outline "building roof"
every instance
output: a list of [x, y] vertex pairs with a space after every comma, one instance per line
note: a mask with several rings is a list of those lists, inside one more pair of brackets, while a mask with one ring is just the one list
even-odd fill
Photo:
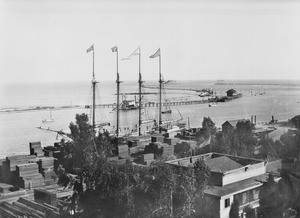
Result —
[[230, 89], [226, 91], [226, 93], [230, 92], [235, 93], [237, 91], [233, 89]]
[[210, 169], [212, 170], [210, 171], [216, 172], [225, 173], [223, 172], [234, 170], [242, 167], [244, 166], [240, 164], [226, 156], [221, 156], [219, 157], [218, 157], [206, 160], [205, 162]]
[[223, 125], [228, 122], [228, 123], [234, 127], [236, 127], [237, 123], [240, 122], [246, 122], [246, 119], [238, 119], [236, 120], [231, 120], [227, 121], [222, 124]]
[[206, 189], [204, 191], [205, 194], [212, 195], [218, 197], [227, 196], [225, 195], [230, 195], [246, 191], [252, 189], [253, 189], [262, 185], [262, 181], [265, 181], [267, 177], [267, 174], [262, 174], [264, 175], [261, 175], [244, 180], [229, 184], [221, 187], [222, 186], [212, 186], [206, 187]]

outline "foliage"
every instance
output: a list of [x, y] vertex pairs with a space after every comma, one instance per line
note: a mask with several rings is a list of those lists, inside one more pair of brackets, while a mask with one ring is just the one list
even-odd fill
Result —
[[282, 144], [278, 141], [274, 142], [273, 140], [266, 137], [263, 137], [259, 142], [259, 147], [260, 145], [259, 152], [259, 158], [266, 159], [269, 157], [279, 157], [282, 151]]
[[[74, 208], [78, 206], [75, 205], [75, 199], [79, 198], [79, 206], [82, 210], [82, 217], [170, 217], [193, 216], [195, 213], [195, 204], [199, 198], [203, 198], [203, 191], [208, 183], [208, 179], [210, 175], [210, 170], [205, 164], [203, 160], [196, 161], [195, 164], [187, 167], [179, 166], [176, 167], [164, 162], [175, 157], [169, 156], [163, 156], [159, 159], [151, 163], [150, 167], [145, 167], [134, 165], [130, 162], [123, 164], [118, 163], [107, 159], [114, 147], [108, 133], [107, 132], [94, 134], [92, 127], [88, 123], [88, 118], [86, 114], [76, 115], [76, 123], [71, 123], [70, 126], [72, 142], [65, 142], [63, 146], [64, 157], [70, 161], [64, 165], [70, 168], [66, 171], [60, 168], [60, 184], [73, 186], [75, 191], [74, 200]], [[77, 178], [73, 178], [68, 173], [75, 167], [80, 169], [77, 173]]]
[[276, 183], [272, 174], [270, 174], [266, 181], [265, 181], [261, 187], [259, 195], [259, 200], [260, 206], [258, 209], [258, 217], [261, 218], [281, 218], [283, 214], [284, 209], [284, 201], [282, 197], [283, 193], [279, 188], [278, 184]]
[[234, 155], [241, 156], [249, 157], [253, 156], [254, 152], [254, 149], [257, 143], [257, 141], [254, 136], [252, 132], [253, 127], [253, 123], [252, 125], [249, 120], [245, 121], [242, 121], [238, 122], [235, 130], [234, 131], [226, 132], [227, 133], [220, 132], [216, 133], [215, 137], [213, 139], [212, 137], [211, 146], [211, 150], [212, 152], [216, 152]]
[[247, 213], [246, 214], [246, 217], [249, 218], [256, 218], [255, 211], [251, 206], [247, 205], [243, 210], [243, 212]]
[[64, 166], [68, 172], [73, 172], [76, 168], [81, 170], [84, 166], [92, 164], [90, 162], [94, 159], [91, 157], [95, 154], [103, 157], [111, 154], [111, 153], [114, 148], [111, 143], [111, 139], [108, 132], [98, 132], [98, 134], [95, 133], [92, 126], [89, 123], [88, 114], [76, 114], [76, 123], [71, 122], [69, 127], [71, 132], [69, 136], [72, 140], [67, 142], [62, 141], [63, 147], [62, 145], [63, 151], [62, 149], [63, 156]]
[[229, 218], [237, 218], [241, 217], [239, 215], [239, 202], [236, 200], [234, 200], [231, 206], [229, 214]]
[[283, 147], [281, 153], [281, 157], [298, 157], [296, 156], [300, 155], [300, 133], [298, 132], [297, 134], [293, 135], [292, 135], [288, 133], [283, 134], [280, 138], [280, 140], [284, 146]]
[[206, 139], [213, 135], [215, 135], [217, 131], [215, 124], [211, 119], [210, 117], [205, 117], [203, 118], [202, 127], [204, 135], [205, 140]]
[[87, 188], [86, 190], [80, 199], [86, 216], [96, 217], [101, 215], [105, 217], [130, 217], [134, 212], [135, 207], [134, 204], [134, 192], [140, 185], [140, 176], [138, 172], [132, 164], [128, 164], [118, 165], [117, 163], [108, 161], [104, 158], [99, 158], [99, 156], [91, 167], [84, 169], [84, 177]]

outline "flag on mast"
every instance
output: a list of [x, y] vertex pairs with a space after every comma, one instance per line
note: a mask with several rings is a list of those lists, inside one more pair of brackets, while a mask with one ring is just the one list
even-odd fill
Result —
[[128, 57], [136, 56], [134, 55], [139, 55], [140, 53], [140, 47], [139, 47]]
[[155, 58], [159, 56], [160, 56], [160, 48], [155, 52], [157, 53], [155, 53], [148, 58]]
[[94, 51], [94, 44], [89, 48], [87, 49], [87, 53], [91, 51]]
[[115, 47], [111, 48], [112, 52], [118, 52], [118, 47], [117, 46], [113, 46]]

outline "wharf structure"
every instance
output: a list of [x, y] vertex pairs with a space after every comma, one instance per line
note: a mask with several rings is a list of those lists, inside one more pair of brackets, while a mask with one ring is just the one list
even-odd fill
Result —
[[202, 159], [211, 170], [211, 176], [209, 181], [212, 185], [212, 187], [206, 187], [204, 194], [203, 212], [205, 217], [218, 218], [229, 218], [230, 207], [235, 199], [239, 202], [239, 211], [241, 216], [245, 215], [243, 210], [246, 206], [250, 206], [256, 210], [259, 206], [259, 189], [262, 185], [262, 181], [265, 181], [269, 173], [277, 172], [280, 167], [281, 169], [281, 160], [277, 160], [273, 162], [268, 163], [262, 160], [222, 154], [216, 153], [209, 153], [201, 155], [172, 160], [165, 162], [175, 167], [187, 167], [195, 163], [198, 159]]

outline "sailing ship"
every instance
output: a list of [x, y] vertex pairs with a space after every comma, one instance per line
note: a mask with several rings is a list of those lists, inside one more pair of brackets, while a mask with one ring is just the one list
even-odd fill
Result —
[[50, 112], [50, 118], [48, 119], [46, 118], [41, 121], [44, 123], [54, 122], [54, 118], [53, 120], [51, 109]]
[[168, 133], [173, 132], [179, 131], [183, 129], [184, 129], [186, 124], [183, 121], [183, 119], [179, 111], [178, 111], [180, 115], [180, 119], [173, 120], [169, 120], [163, 121], [162, 118], [162, 114], [171, 114], [171, 109], [164, 111], [162, 111], [162, 89], [163, 84], [165, 84], [164, 80], [162, 79], [161, 68], [161, 52], [160, 47], [154, 54], [150, 56], [150, 58], [154, 58], [159, 57], [159, 113], [158, 122], [155, 127], [154, 130], [158, 131], [159, 133], [166, 132]]

